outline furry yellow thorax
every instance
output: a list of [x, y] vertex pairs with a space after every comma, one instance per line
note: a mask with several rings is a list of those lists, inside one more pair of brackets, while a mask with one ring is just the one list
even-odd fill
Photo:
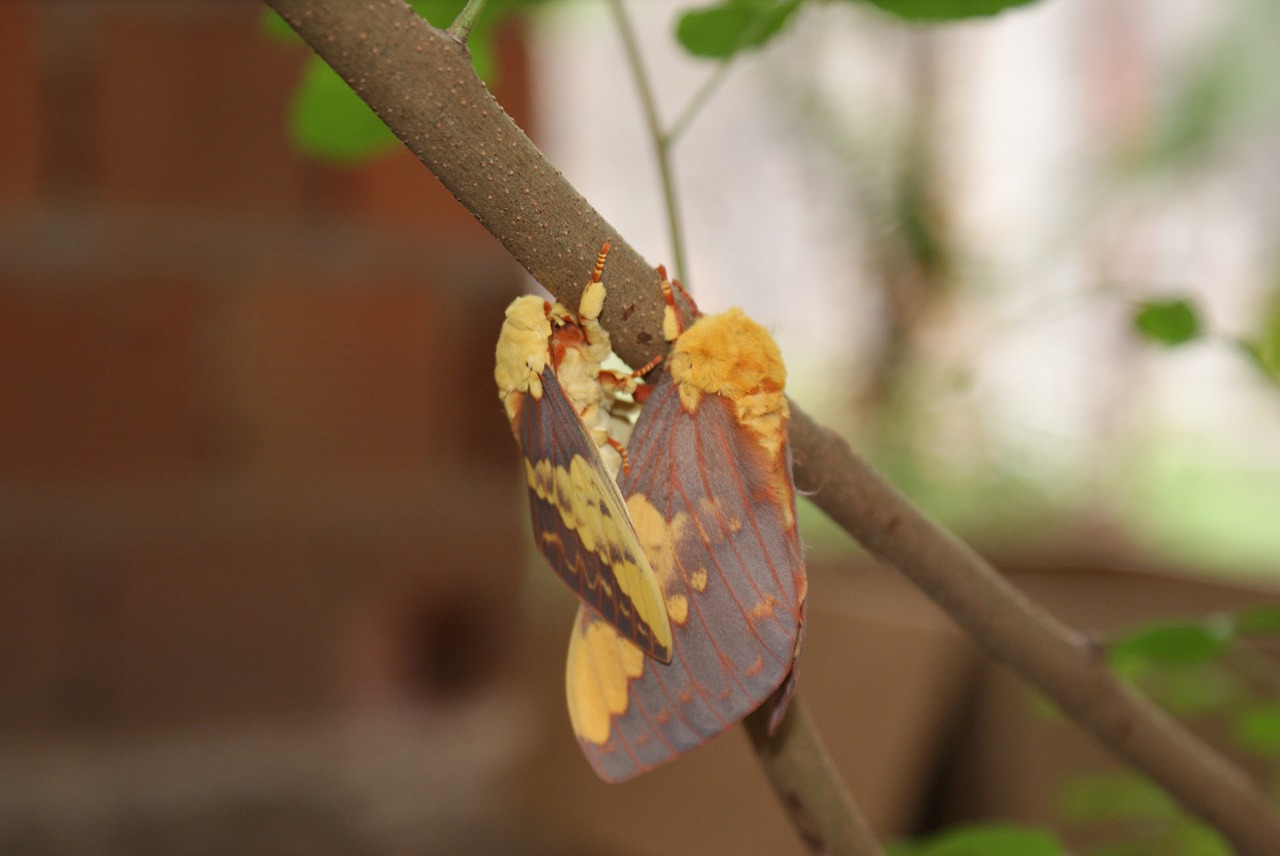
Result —
[[685, 408], [692, 411], [698, 407], [704, 394], [720, 395], [733, 403], [738, 422], [757, 434], [761, 444], [772, 456], [776, 456], [782, 446], [789, 410], [783, 391], [786, 374], [779, 348], [765, 328], [745, 315], [741, 309], [733, 308], [721, 314], [700, 319], [675, 340], [670, 357], [670, 370]]

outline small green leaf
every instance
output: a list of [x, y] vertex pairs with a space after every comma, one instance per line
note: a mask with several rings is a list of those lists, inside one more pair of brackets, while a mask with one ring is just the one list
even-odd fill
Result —
[[313, 156], [337, 164], [352, 165], [393, 147], [397, 141], [389, 129], [323, 60], [313, 55], [295, 94], [290, 117], [291, 132], [297, 147]]
[[[290, 129], [295, 147], [313, 157], [339, 165], [356, 165], [394, 148], [397, 141], [391, 132], [325, 62], [313, 56], [306, 67], [291, 104]], [[497, 65], [493, 38], [497, 21], [517, 7], [534, 5], [537, 0], [492, 0], [469, 37], [468, 46], [477, 74], [490, 85], [494, 83]], [[451, 23], [466, 0], [409, 0], [409, 5], [433, 26], [444, 27]], [[262, 19], [263, 30], [272, 38], [292, 43], [301, 41], [286, 22], [269, 9]]]
[[1259, 636], [1280, 634], [1280, 605], [1274, 604], [1264, 604], [1246, 609], [1234, 617], [1234, 632], [1239, 636]]
[[1178, 717], [1188, 719], [1212, 715], [1222, 711], [1241, 699], [1248, 697], [1248, 690], [1236, 674], [1224, 668], [1217, 662], [1207, 662], [1184, 666], [1152, 666], [1135, 683], [1152, 699]]
[[1252, 705], [1240, 712], [1235, 718], [1233, 724], [1233, 735], [1238, 744], [1245, 750], [1261, 755], [1271, 757], [1280, 756], [1280, 702], [1272, 701]]
[[1170, 831], [1165, 841], [1160, 842], [1153, 852], [1175, 856], [1231, 856], [1236, 852], [1217, 831], [1202, 823], [1183, 817]]
[[1280, 351], [1268, 343], [1240, 338], [1234, 341], [1252, 366], [1257, 369], [1266, 380], [1275, 385], [1280, 386]]
[[283, 44], [294, 44], [301, 43], [301, 39], [288, 23], [273, 9], [266, 8], [260, 20], [260, 28], [265, 35], [274, 40]]
[[1030, 827], [1004, 823], [986, 823], [949, 829], [922, 842], [899, 843], [889, 848], [889, 856], [1065, 856], [1066, 850], [1058, 838], [1048, 831]]
[[946, 21], [994, 15], [1006, 9], [1029, 4], [1035, 0], [861, 0], [903, 19], [913, 21]]
[[408, 0], [409, 5], [420, 16], [437, 28], [444, 28], [450, 25], [465, 5], [465, 0]]
[[1186, 297], [1160, 301], [1147, 301], [1139, 304], [1132, 318], [1135, 330], [1146, 339], [1170, 347], [1184, 344], [1197, 338], [1201, 333], [1201, 325], [1194, 305]]
[[1216, 621], [1206, 624], [1178, 623], [1153, 624], [1137, 631], [1111, 645], [1108, 650], [1108, 657], [1111, 663], [1118, 666], [1134, 659], [1159, 665], [1182, 667], [1208, 662], [1219, 657], [1231, 639], [1231, 629]]
[[1236, 343], [1254, 366], [1271, 384], [1280, 385], [1280, 284], [1269, 295], [1268, 305], [1263, 314], [1261, 329], [1255, 336], [1239, 339]]
[[800, 5], [801, 0], [727, 0], [719, 4], [687, 11], [682, 14], [677, 25], [676, 36], [681, 45], [692, 55], [707, 58], [725, 59], [743, 51], [761, 46], [778, 33]]
[[1078, 824], [1090, 824], [1117, 821], [1166, 821], [1178, 816], [1178, 808], [1171, 798], [1147, 779], [1128, 773], [1100, 773], [1073, 777], [1062, 786], [1057, 799], [1059, 811], [1066, 820]]

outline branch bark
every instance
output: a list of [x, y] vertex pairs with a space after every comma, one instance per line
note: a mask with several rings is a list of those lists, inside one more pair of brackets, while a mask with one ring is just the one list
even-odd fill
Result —
[[769, 734], [770, 709], [767, 704], [746, 718], [744, 726], [758, 758], [793, 825], [812, 853], [819, 854], [845, 854], [849, 856], [883, 856], [883, 852], [868, 822], [846, 789], [810, 718], [801, 695], [798, 691], [792, 699], [785, 716], [774, 734]]
[[[401, 0], [268, 0], [271, 4], [374, 110], [427, 167], [539, 282], [566, 304], [575, 306], [601, 241], [610, 240], [610, 295], [603, 318], [619, 355], [631, 365], [642, 365], [663, 350], [660, 301], [655, 270], [590, 206], [513, 123], [474, 74], [465, 46], [415, 15]], [[791, 434], [797, 485], [812, 494], [812, 500], [872, 553], [911, 578], [994, 656], [1008, 664], [1124, 760], [1151, 776], [1186, 808], [1219, 829], [1246, 856], [1273, 854], [1280, 839], [1280, 818], [1255, 784], [1198, 738], [1112, 674], [1089, 642], [1028, 600], [970, 548], [931, 521], [854, 454], [846, 442], [793, 407]]]

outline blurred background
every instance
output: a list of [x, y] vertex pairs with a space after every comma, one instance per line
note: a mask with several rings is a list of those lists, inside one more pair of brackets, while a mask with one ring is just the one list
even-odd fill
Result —
[[[200, 0], [0, 3], [0, 844], [0, 853], [803, 853], [737, 729], [675, 763], [622, 786], [600, 784], [577, 752], [564, 711], [562, 670], [574, 600], [532, 554], [516, 450], [492, 385], [492, 352], [506, 302], [533, 283], [415, 159], [384, 137], [255, 3]], [[736, 57], [672, 148], [690, 255], [684, 277], [708, 312], [739, 304], [775, 332], [789, 364], [791, 393], [1057, 615], [1105, 642], [1158, 618], [1210, 629], [1277, 599], [1280, 573], [1280, 161], [1280, 13], [1267, 0], [1043, 0], [993, 18], [933, 27], [905, 24], [863, 3], [806, 4], [762, 50]], [[806, 504], [801, 514], [812, 579], [802, 690], [856, 797], [881, 835], [900, 836], [990, 817], [1047, 825], [1083, 852], [1153, 826], [1184, 843], [1191, 827], [980, 652], [911, 584], [871, 562]], [[654, 263], [672, 261], [652, 147], [613, 18], [602, 2], [530, 2], [483, 32], [476, 54], [499, 101], [606, 218]], [[1280, 746], [1280, 671], [1263, 643], [1141, 674], [1149, 689], [1274, 785]], [[720, 65], [686, 52], [672, 36], [684, 2], [629, 3], [663, 119], [670, 125]], [[1106, 797], [1142, 802], [1137, 819], [1097, 810]]]

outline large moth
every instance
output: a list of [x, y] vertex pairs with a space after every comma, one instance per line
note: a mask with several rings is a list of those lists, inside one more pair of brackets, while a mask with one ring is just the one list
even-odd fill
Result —
[[638, 536], [658, 579], [676, 643], [673, 659], [667, 666], [642, 657], [589, 609], [580, 608], [570, 647], [566, 684], [571, 719], [578, 742], [598, 775], [619, 782], [673, 759], [725, 730], [768, 701], [772, 725], [779, 722], [794, 689], [794, 669], [802, 638], [806, 580], [795, 515], [795, 501], [787, 436], [788, 406], [784, 395], [785, 371], [778, 348], [766, 330], [737, 309], [697, 319], [685, 330], [664, 277], [668, 305], [666, 334], [674, 343], [656, 384], [649, 394], [627, 447], [631, 467], [618, 480]]
[[658, 582], [640, 545], [613, 475], [617, 464], [606, 464], [604, 453], [620, 462], [619, 441], [610, 442], [612, 387], [603, 383], [601, 362], [612, 352], [608, 335], [598, 321], [605, 293], [600, 277], [609, 247], [603, 246], [591, 281], [583, 292], [576, 316], [560, 305], [529, 294], [515, 299], [507, 309], [496, 352], [495, 380], [514, 433], [522, 451], [535, 540], [543, 557], [586, 605], [644, 654], [663, 662], [671, 661], [671, 631]]
[[[778, 348], [766, 330], [737, 309], [684, 324], [664, 274], [663, 286], [668, 305], [664, 332], [673, 345], [655, 383], [643, 390], [645, 402], [626, 446], [627, 465], [617, 476], [626, 514], [607, 516], [630, 530], [612, 540], [644, 555], [673, 646], [668, 662], [635, 642], [627, 626], [583, 596], [571, 637], [566, 673], [566, 692], [572, 727], [587, 759], [602, 779], [621, 782], [681, 755], [729, 728], [767, 701], [773, 725], [779, 722], [794, 688], [794, 669], [802, 638], [806, 581], [796, 521], [787, 432], [788, 409], [784, 395], [785, 371]], [[597, 448], [611, 448], [607, 433], [598, 430], [613, 407], [616, 377], [591, 387], [587, 378], [557, 378], [553, 355], [538, 370], [543, 392], [537, 411], [546, 408], [550, 383], [563, 390], [582, 380], [581, 401], [564, 408], [586, 419], [584, 431]], [[585, 530], [559, 527], [537, 507], [544, 496], [531, 486], [535, 539], [550, 527], [561, 541]], [[516, 430], [527, 458], [564, 459], [564, 451], [538, 452], [548, 434]], [[587, 317], [600, 315], [585, 295], [577, 326], [588, 331]], [[543, 552], [554, 566], [569, 555]], [[512, 418], [514, 427], [522, 423], [525, 400]], [[603, 330], [589, 335], [595, 344], [608, 341]], [[573, 504], [557, 492], [555, 505]], [[557, 566], [560, 576], [571, 579], [573, 572]], [[604, 490], [591, 481], [587, 491]]]

